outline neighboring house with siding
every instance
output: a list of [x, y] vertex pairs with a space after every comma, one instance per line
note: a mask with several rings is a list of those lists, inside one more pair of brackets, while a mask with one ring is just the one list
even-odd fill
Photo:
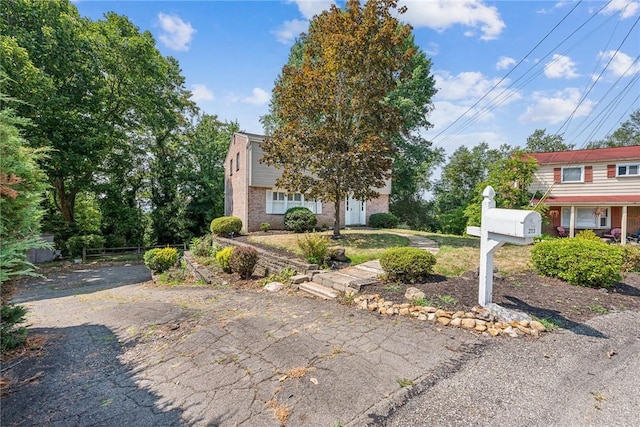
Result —
[[[323, 203], [318, 200], [311, 199], [300, 193], [290, 193], [274, 186], [281, 173], [280, 169], [258, 162], [263, 155], [261, 144], [265, 137], [261, 135], [237, 132], [232, 136], [225, 163], [225, 215], [239, 217], [243, 222], [243, 228], [247, 231], [258, 231], [262, 223], [269, 223], [272, 229], [282, 229], [284, 214], [290, 207], [303, 206], [308, 208], [318, 217], [318, 225], [325, 224], [329, 227], [333, 227], [334, 215], [334, 203]], [[384, 188], [378, 189], [379, 197], [368, 201], [361, 201], [349, 198], [341, 202], [340, 222], [344, 225], [366, 225], [371, 214], [389, 211], [389, 195], [391, 191], [391, 183], [389, 179]]]
[[535, 179], [530, 187], [530, 191], [545, 194], [543, 201], [548, 206], [549, 224], [544, 227], [543, 231], [552, 234], [557, 234], [557, 227], [562, 225], [573, 237], [579, 230], [590, 229], [601, 235], [614, 228], [621, 228], [623, 237], [628, 234], [635, 235], [640, 228], [640, 146], [633, 146], [528, 154], [537, 160], [539, 168], [535, 174]]

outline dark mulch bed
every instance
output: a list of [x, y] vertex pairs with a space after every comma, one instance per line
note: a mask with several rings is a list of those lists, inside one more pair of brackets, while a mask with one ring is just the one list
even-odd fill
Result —
[[[570, 285], [562, 281], [540, 276], [532, 270], [522, 274], [508, 277], [495, 277], [493, 287], [493, 301], [503, 307], [521, 311], [541, 319], [548, 319], [565, 328], [571, 328], [593, 317], [608, 313], [627, 310], [640, 310], [640, 273], [628, 273], [622, 281], [612, 288], [605, 289], [589, 288]], [[452, 311], [463, 310], [467, 311], [478, 304], [478, 278], [448, 277], [435, 275], [428, 283], [409, 285], [398, 285], [382, 282], [362, 287], [361, 293], [378, 294], [385, 299], [399, 303], [406, 302], [404, 295], [407, 286], [413, 286], [423, 291], [431, 302], [441, 308]], [[286, 257], [296, 257], [290, 252], [252, 243], [251, 244]], [[248, 242], [247, 236], [239, 236], [238, 240]], [[343, 267], [349, 264], [336, 266]], [[456, 302], [451, 302], [452, 297]]]
[[[627, 310], [640, 310], [640, 273], [630, 273], [614, 287], [606, 289], [589, 288], [570, 285], [560, 280], [542, 277], [532, 271], [519, 275], [501, 278], [495, 277], [493, 285], [493, 302], [507, 308], [521, 311], [542, 319], [546, 317], [565, 328], [571, 328], [595, 316], [612, 312]], [[410, 285], [423, 291], [426, 295], [426, 299], [446, 310], [468, 310], [478, 305], [478, 280], [459, 277], [447, 278], [443, 276], [435, 276], [427, 283]], [[361, 293], [378, 294], [385, 299], [397, 302], [405, 302], [404, 293], [408, 285], [395, 286], [387, 283], [381, 282], [363, 287]], [[451, 297], [457, 301], [451, 303]]]

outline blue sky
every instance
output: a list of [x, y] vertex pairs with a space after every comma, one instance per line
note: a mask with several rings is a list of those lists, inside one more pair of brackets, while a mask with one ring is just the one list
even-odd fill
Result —
[[[411, 0], [399, 2], [409, 9], [400, 19], [413, 25], [417, 45], [430, 57], [438, 91], [430, 120], [435, 126], [423, 133], [450, 154], [461, 145], [472, 146], [484, 141], [494, 148], [503, 143], [520, 146], [535, 129], [546, 129], [549, 134], [563, 133], [566, 141], [579, 147], [616, 129], [640, 104], [640, 0], [586, 1], [543, 1]], [[247, 1], [109, 1], [79, 0], [74, 2], [82, 15], [97, 20], [110, 11], [125, 15], [142, 30], [150, 30], [161, 52], [179, 59], [187, 86], [201, 109], [224, 120], [238, 120], [242, 129], [254, 133], [262, 133], [259, 117], [266, 113], [274, 81], [287, 60], [290, 48], [296, 36], [308, 28], [308, 20], [334, 2], [322, 0]]]

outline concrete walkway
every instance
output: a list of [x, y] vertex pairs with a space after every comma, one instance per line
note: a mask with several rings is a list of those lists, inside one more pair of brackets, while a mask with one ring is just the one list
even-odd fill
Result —
[[[359, 292], [362, 286], [375, 282], [380, 275], [384, 272], [378, 260], [374, 260], [357, 265], [348, 267], [341, 269], [314, 274], [312, 280], [299, 284], [299, 289], [319, 297], [326, 299], [332, 299], [337, 298], [339, 292]], [[414, 235], [393, 233], [407, 238], [411, 241], [409, 247], [413, 247], [428, 251], [435, 255], [438, 251], [438, 244], [434, 240]]]

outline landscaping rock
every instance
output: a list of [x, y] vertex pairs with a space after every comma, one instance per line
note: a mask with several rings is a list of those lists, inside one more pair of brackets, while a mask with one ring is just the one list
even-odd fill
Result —
[[405, 297], [407, 300], [412, 301], [419, 298], [425, 298], [425, 293], [418, 289], [414, 287], [408, 287], [405, 293]]
[[546, 327], [541, 323], [538, 321], [533, 320], [533, 321], [530, 322], [530, 326], [532, 330], [539, 332], [544, 332], [546, 331]]
[[392, 301], [386, 301], [377, 294], [372, 295], [359, 295], [354, 300], [354, 304], [359, 308], [365, 310], [376, 311], [380, 314], [388, 316], [400, 315], [412, 317], [421, 321], [428, 321], [443, 326], [460, 327], [480, 333], [485, 336], [497, 337], [503, 335], [514, 337], [520, 337], [525, 335], [538, 336], [547, 329], [540, 322], [528, 320], [526, 315], [520, 316], [520, 320], [512, 319], [511, 321], [497, 320], [495, 315], [486, 308], [480, 307], [474, 307], [470, 312], [458, 311], [454, 312], [432, 307], [415, 306], [410, 303], [403, 303], [399, 304]]
[[293, 276], [289, 279], [292, 284], [298, 284], [310, 281], [311, 279], [309, 275], [303, 274], [299, 274], [301, 275], [295, 275]]
[[471, 329], [475, 328], [476, 323], [476, 319], [470, 318], [464, 318], [461, 323], [461, 326], [466, 329]]
[[272, 282], [264, 286], [264, 289], [270, 292], [276, 292], [281, 290], [285, 286], [283, 283], [279, 282]]
[[337, 248], [332, 248], [329, 255], [331, 259], [340, 262], [346, 262], [349, 260], [348, 259], [345, 254], [345, 248], [341, 247], [335, 247]]

